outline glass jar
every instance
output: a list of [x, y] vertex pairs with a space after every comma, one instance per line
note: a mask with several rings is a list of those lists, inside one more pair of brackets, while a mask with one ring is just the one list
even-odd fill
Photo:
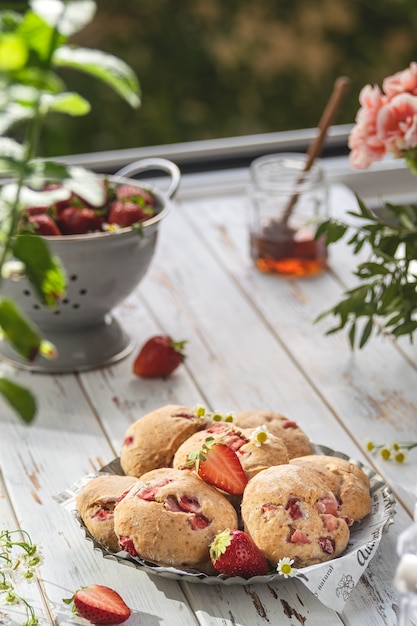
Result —
[[251, 208], [250, 239], [251, 256], [259, 270], [290, 276], [308, 276], [318, 274], [326, 267], [327, 251], [323, 237], [316, 240], [315, 236], [318, 224], [328, 216], [328, 193], [324, 172], [317, 160], [308, 171], [304, 171], [307, 155], [292, 152], [265, 156], [255, 159], [250, 166], [251, 183], [249, 192]]

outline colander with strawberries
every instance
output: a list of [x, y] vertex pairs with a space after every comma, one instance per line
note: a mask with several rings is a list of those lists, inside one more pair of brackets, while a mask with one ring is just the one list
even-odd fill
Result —
[[[5, 359], [22, 368], [43, 372], [70, 372], [86, 370], [110, 364], [126, 356], [133, 348], [133, 342], [112, 312], [137, 286], [148, 269], [155, 251], [160, 223], [169, 211], [180, 181], [180, 171], [173, 162], [161, 158], [150, 158], [134, 162], [113, 175], [100, 177], [105, 188], [106, 203], [100, 208], [88, 206], [81, 196], [73, 194], [70, 198], [51, 207], [28, 207], [23, 214], [21, 228], [30, 230], [45, 238], [52, 253], [60, 259], [66, 274], [67, 286], [65, 294], [53, 309], [41, 304], [27, 277], [16, 280], [5, 278], [2, 284], [2, 296], [13, 299], [26, 315], [57, 348], [58, 355], [55, 360], [40, 359], [33, 363], [23, 361], [4, 341], [0, 345], [0, 353]], [[166, 192], [130, 176], [151, 170], [165, 172], [170, 178]]]

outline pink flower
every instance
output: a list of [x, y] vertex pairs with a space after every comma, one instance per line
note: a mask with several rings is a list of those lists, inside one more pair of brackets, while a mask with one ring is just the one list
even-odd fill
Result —
[[348, 143], [350, 150], [350, 164], [356, 168], [367, 168], [374, 162], [383, 158], [387, 153], [391, 153], [394, 157], [404, 157], [409, 166], [413, 165], [417, 158], [417, 62], [412, 62], [408, 68], [384, 79], [382, 91], [378, 86], [366, 85], [361, 91], [359, 96], [360, 108], [356, 117], [356, 123], [351, 132]]
[[357, 114], [356, 120], [356, 124], [349, 137], [350, 161], [353, 167], [361, 169], [369, 167], [373, 162], [381, 159], [386, 154], [387, 149], [384, 143], [377, 135], [377, 119], [379, 111], [384, 105], [386, 99], [378, 86], [366, 85], [360, 92], [359, 100], [362, 105]]
[[393, 97], [389, 102], [379, 110], [377, 120], [377, 134], [381, 141], [385, 144], [387, 151], [398, 157], [402, 157], [408, 149], [417, 147], [417, 95], [412, 95], [409, 93], [401, 93]]
[[390, 98], [400, 93], [406, 92], [417, 96], [417, 62], [412, 62], [408, 68], [402, 71], [398, 72], [391, 76], [387, 77], [383, 80], [383, 89], [386, 95]]

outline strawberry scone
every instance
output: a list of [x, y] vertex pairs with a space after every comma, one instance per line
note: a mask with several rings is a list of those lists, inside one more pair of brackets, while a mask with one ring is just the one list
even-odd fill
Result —
[[330, 560], [340, 555], [346, 548], [350, 534], [348, 525], [343, 517], [339, 517], [338, 502], [325, 484], [305, 469], [295, 465], [288, 464], [268, 468], [250, 480], [243, 494], [241, 509], [245, 532], [249, 534], [263, 553], [266, 559], [275, 565], [284, 557], [294, 559], [295, 567], [302, 567]]
[[191, 569], [211, 574], [215, 571], [211, 563], [209, 553], [209, 545], [220, 530], [237, 528], [237, 516], [233, 507], [219, 491], [207, 484], [189, 470], [178, 470], [171, 468], [160, 468], [146, 473], [120, 502], [116, 507], [114, 521], [115, 531], [118, 536], [120, 545], [129, 553], [158, 565], [178, 568], [182, 570]]
[[235, 451], [248, 479], [270, 466], [288, 463], [288, 453], [283, 440], [271, 434], [264, 443], [259, 443], [254, 435], [254, 429], [243, 429], [227, 422], [215, 422], [210, 427], [191, 436], [179, 447], [174, 456], [173, 467], [180, 469], [187, 465], [188, 455], [199, 450], [207, 437], [213, 437], [215, 441], [224, 443]]
[[194, 409], [178, 405], [167, 405], [145, 415], [130, 426], [126, 431], [120, 454], [120, 463], [125, 474], [138, 477], [151, 470], [162, 467], [170, 467], [177, 448], [189, 437], [194, 433], [206, 427], [207, 423], [206, 419], [197, 415]]
[[93, 537], [111, 551], [118, 551], [120, 549], [117, 537], [114, 531], [114, 509], [119, 499], [137, 482], [136, 478], [130, 476], [108, 475], [104, 475], [93, 478], [89, 481], [77, 495], [76, 500], [76, 508], [87, 529]]
[[313, 446], [307, 435], [295, 421], [289, 419], [278, 412], [261, 410], [257, 411], [246, 411], [236, 415], [236, 424], [241, 428], [251, 428], [265, 426], [269, 432], [282, 439], [287, 447], [289, 458], [297, 457], [314, 453]]
[[371, 505], [370, 482], [368, 477], [362, 469], [357, 465], [348, 460], [338, 457], [316, 454], [291, 459], [290, 463], [295, 464], [307, 470], [310, 474], [318, 476], [328, 487], [334, 494], [339, 502], [340, 510], [340, 514], [346, 517], [351, 523], [362, 520], [371, 511]]

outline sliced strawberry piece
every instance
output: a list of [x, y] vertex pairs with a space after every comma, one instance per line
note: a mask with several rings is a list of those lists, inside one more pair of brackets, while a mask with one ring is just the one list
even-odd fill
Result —
[[291, 543], [310, 544], [311, 540], [307, 537], [307, 535], [300, 530], [298, 529], [297, 529], [292, 531], [290, 537], [290, 541]]
[[197, 497], [191, 496], [182, 496], [179, 501], [180, 506], [183, 511], [191, 512], [195, 513], [199, 511], [201, 507], [200, 503]]
[[68, 604], [73, 602], [76, 610], [79, 615], [94, 624], [120, 624], [126, 621], [131, 615], [131, 611], [122, 598], [117, 592], [110, 588], [102, 585], [93, 584], [81, 588], [75, 592], [74, 597], [64, 601]]
[[136, 496], [139, 498], [146, 501], [154, 501], [158, 490], [156, 487], [145, 487], [137, 491]]
[[134, 546], [134, 544], [131, 538], [126, 536], [119, 536], [118, 540], [121, 547], [123, 549], [127, 552], [132, 556], [138, 556], [138, 554]]
[[103, 508], [101, 508], [95, 512], [91, 517], [93, 518], [91, 519], [97, 519], [101, 521], [106, 521], [109, 519], [114, 517], [114, 515], [113, 511]]
[[330, 538], [326, 537], [319, 537], [319, 542], [321, 549], [325, 552], [329, 554], [333, 554], [335, 550], [334, 544], [332, 540]]
[[338, 518], [333, 515], [329, 514], [324, 514], [320, 516], [323, 522], [323, 524], [328, 531], [333, 531], [337, 528], [339, 523]]
[[123, 446], [125, 446], [127, 447], [132, 445], [134, 441], [134, 440], [133, 436], [128, 436], [127, 438], [126, 436], [123, 442]]
[[264, 556], [250, 536], [241, 530], [231, 530], [227, 529], [218, 533], [210, 545], [210, 558], [216, 570], [229, 576], [241, 576], [245, 578], [250, 578], [253, 576], [261, 576], [267, 574], [270, 568]]
[[174, 495], [170, 495], [165, 499], [164, 504], [164, 508], [169, 511], [174, 513], [179, 512], [184, 512], [179, 503], [177, 499]]
[[244, 437], [242, 434], [231, 431], [230, 433], [226, 434], [224, 438], [224, 442], [231, 448], [237, 452], [244, 444], [248, 443], [249, 439]]
[[289, 515], [293, 520], [300, 519], [304, 517], [304, 515], [301, 509], [300, 502], [297, 498], [293, 497], [288, 499], [285, 509], [286, 509]]
[[316, 504], [316, 508], [319, 513], [325, 513], [337, 516], [338, 508], [338, 502], [333, 494], [329, 494], [319, 500]]
[[290, 428], [294, 428], [292, 429], [298, 428], [298, 424], [294, 421], [290, 420], [286, 420], [282, 422], [282, 424], [283, 428], [287, 429]]
[[140, 488], [136, 494], [139, 498], [149, 501], [155, 500], [157, 494], [160, 488], [164, 486], [170, 482], [170, 480], [166, 478], [162, 478], [152, 482], [152, 483], [147, 486]]
[[278, 511], [278, 507], [275, 505], [270, 503], [266, 503], [264, 504], [263, 504], [261, 509], [262, 513], [267, 521], [271, 519], [276, 513]]
[[205, 528], [209, 526], [210, 522], [205, 516], [201, 515], [191, 515], [187, 520], [187, 522], [191, 527], [194, 530], [200, 530]]
[[222, 442], [216, 442], [213, 437], [208, 437], [199, 452], [195, 453], [190, 453], [187, 458], [187, 467], [191, 468], [195, 468], [199, 476], [206, 482], [230, 494], [237, 495], [242, 494], [247, 484], [248, 480], [236, 452]]

